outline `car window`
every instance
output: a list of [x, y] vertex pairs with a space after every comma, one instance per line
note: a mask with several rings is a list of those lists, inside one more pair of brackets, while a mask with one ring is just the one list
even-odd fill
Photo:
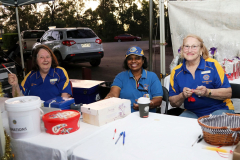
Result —
[[23, 37], [23, 39], [38, 38], [41, 38], [44, 33], [45, 32], [34, 31], [30, 31], [32, 32], [24, 32]]
[[52, 36], [51, 35], [52, 31], [47, 31], [42, 37], [42, 41], [46, 41], [50, 39], [48, 38]]
[[53, 30], [52, 35], [51, 37], [55, 40], [59, 40], [63, 39], [63, 35], [62, 31], [54, 31]]
[[67, 31], [67, 38], [93, 38], [98, 36], [91, 30], [77, 29], [79, 30], [75, 30]]

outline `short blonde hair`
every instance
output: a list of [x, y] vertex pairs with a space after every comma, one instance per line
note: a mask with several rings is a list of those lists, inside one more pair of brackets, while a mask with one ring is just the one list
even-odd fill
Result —
[[197, 39], [200, 43], [200, 46], [202, 50], [202, 55], [203, 59], [205, 59], [209, 58], [209, 53], [206, 47], [203, 43], [204, 43], [202, 39], [198, 36], [193, 34], [191, 34], [187, 35], [183, 40], [183, 43], [181, 47], [181, 57], [184, 58], [183, 55], [183, 48], [185, 40], [190, 37]]

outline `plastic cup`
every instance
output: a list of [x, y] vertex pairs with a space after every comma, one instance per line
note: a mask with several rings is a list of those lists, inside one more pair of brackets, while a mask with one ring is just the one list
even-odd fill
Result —
[[139, 109], [140, 117], [143, 118], [147, 118], [149, 114], [149, 108], [150, 102], [150, 98], [144, 97], [140, 97], [138, 100]]

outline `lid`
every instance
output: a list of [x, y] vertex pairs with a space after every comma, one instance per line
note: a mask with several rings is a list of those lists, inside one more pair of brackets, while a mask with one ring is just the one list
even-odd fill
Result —
[[140, 97], [139, 99], [138, 97], [138, 102], [136, 103], [145, 104], [150, 103], [150, 98], [146, 97]]
[[50, 112], [46, 114], [43, 115], [42, 120], [45, 122], [53, 122], [66, 121], [70, 120], [69, 121], [76, 119], [79, 119], [80, 117], [80, 112], [75, 110], [65, 110], [61, 111], [56, 111]]
[[41, 106], [41, 101], [40, 97], [36, 96], [20, 96], [22, 97], [17, 97], [9, 99], [5, 101], [5, 107], [7, 111], [15, 111], [13, 112], [24, 111], [33, 110], [37, 108], [40, 108]]

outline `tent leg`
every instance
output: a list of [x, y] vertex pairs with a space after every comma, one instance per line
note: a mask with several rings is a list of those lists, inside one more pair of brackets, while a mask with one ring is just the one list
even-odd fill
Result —
[[18, 7], [15, 7], [16, 13], [17, 26], [18, 30], [18, 35], [20, 50], [21, 60], [23, 72], [23, 77], [25, 77], [25, 72], [24, 67], [25, 69], [24, 64], [23, 51], [21, 38], [20, 31], [19, 17], [18, 12]]

